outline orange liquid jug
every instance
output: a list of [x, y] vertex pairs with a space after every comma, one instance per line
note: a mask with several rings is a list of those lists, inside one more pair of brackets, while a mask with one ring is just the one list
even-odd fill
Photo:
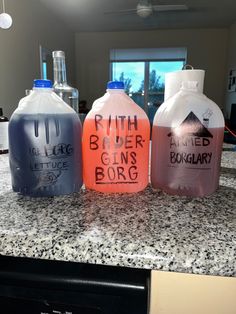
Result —
[[93, 107], [85, 119], [83, 129], [83, 167], [84, 183], [87, 188], [106, 193], [128, 193], [141, 191], [147, 186], [148, 182], [149, 139], [150, 133], [150, 123], [145, 113], [130, 97], [125, 94], [123, 82], [118, 82], [109, 82], [107, 91], [105, 95], [94, 102]]

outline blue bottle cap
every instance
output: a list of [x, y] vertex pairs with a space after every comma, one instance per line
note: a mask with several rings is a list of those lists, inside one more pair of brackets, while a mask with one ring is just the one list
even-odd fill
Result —
[[36, 79], [34, 80], [34, 84], [33, 86], [37, 88], [52, 88], [52, 81], [50, 80]]
[[107, 89], [124, 89], [124, 82], [120, 81], [111, 81], [107, 83]]

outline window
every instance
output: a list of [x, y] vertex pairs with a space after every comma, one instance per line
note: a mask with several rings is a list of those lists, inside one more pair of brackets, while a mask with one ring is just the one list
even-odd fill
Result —
[[174, 71], [181, 70], [186, 62], [186, 48], [160, 48], [158, 49], [126, 49], [112, 50], [110, 55], [111, 69], [111, 79], [116, 80], [123, 81], [125, 85], [125, 91], [135, 102], [145, 110], [148, 115], [151, 122], [151, 124], [156, 111], [164, 99], [165, 77], [165, 73]]

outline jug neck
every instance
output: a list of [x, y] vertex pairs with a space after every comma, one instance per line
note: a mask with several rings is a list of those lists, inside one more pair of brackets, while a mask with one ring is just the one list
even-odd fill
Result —
[[118, 93], [125, 93], [124, 89], [107, 89], [106, 91], [109, 93], [113, 94]]
[[[53, 91], [53, 89], [51, 88], [43, 88], [33, 87], [33, 90], [31, 91], [35, 91], [43, 93], [47, 92], [48, 93]], [[30, 96], [32, 94], [31, 92]]]

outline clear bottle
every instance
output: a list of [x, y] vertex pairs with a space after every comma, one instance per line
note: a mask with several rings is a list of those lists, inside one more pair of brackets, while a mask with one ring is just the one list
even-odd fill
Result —
[[94, 102], [92, 109], [88, 114], [84, 122], [83, 129], [83, 174], [85, 186], [90, 189], [96, 190], [105, 193], [128, 193], [141, 191], [147, 186], [148, 182], [149, 139], [150, 133], [150, 124], [147, 116], [143, 110], [124, 92], [124, 86], [123, 82], [109, 82], [107, 86], [107, 91], [105, 95]]
[[82, 127], [78, 116], [72, 108], [67, 105], [64, 101], [53, 92], [52, 87], [52, 82], [48, 80], [35, 80], [33, 91], [27, 96], [22, 99], [11, 117], [9, 124], [9, 157], [13, 191], [30, 196], [50, 196], [68, 194], [78, 191], [82, 184], [82, 156], [81, 147]]
[[221, 156], [224, 132], [224, 117], [219, 107], [204, 95], [198, 91], [198, 83], [194, 81], [183, 82], [181, 90], [176, 94], [168, 99], [161, 105], [156, 114], [154, 119], [152, 135], [151, 181], [153, 187], [162, 189], [168, 193], [178, 195], [197, 197], [202, 197], [213, 193], [217, 188], [219, 184], [219, 177]]
[[1, 107], [0, 109], [0, 154], [4, 154], [8, 153], [8, 125], [9, 121], [7, 117], [3, 116], [3, 111]]
[[53, 65], [54, 79], [54, 83], [53, 88], [55, 93], [60, 97], [78, 113], [79, 113], [79, 93], [77, 89], [72, 87], [67, 84], [66, 69], [65, 59], [65, 55], [64, 51], [53, 51], [52, 55], [53, 57]]

